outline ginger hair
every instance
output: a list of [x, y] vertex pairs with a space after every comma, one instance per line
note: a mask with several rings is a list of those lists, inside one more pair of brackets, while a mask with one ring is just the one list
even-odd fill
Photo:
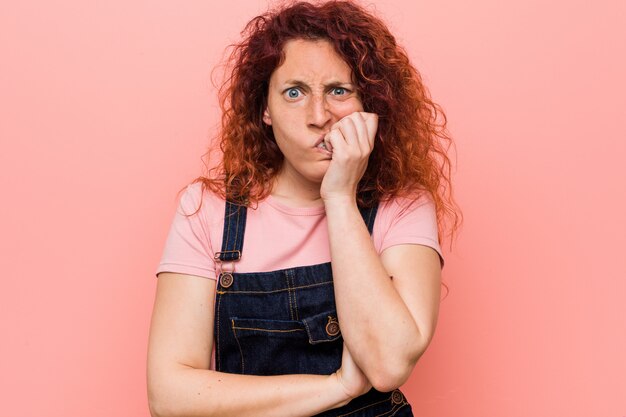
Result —
[[365, 112], [377, 113], [379, 120], [375, 144], [365, 172], [358, 186], [358, 203], [366, 207], [389, 198], [404, 196], [414, 197], [423, 192], [430, 193], [436, 208], [439, 238], [448, 230], [452, 242], [455, 230], [460, 226], [462, 215], [452, 196], [451, 167], [448, 151], [453, 142], [446, 128], [446, 117], [441, 107], [433, 102], [420, 74], [411, 64], [407, 54], [381, 20], [353, 1], [330, 1], [321, 3], [291, 2], [255, 17], [243, 28], [241, 41], [232, 45], [226, 64], [228, 75], [218, 91], [222, 113], [221, 128], [207, 155], [219, 148], [223, 154], [218, 163], [208, 170], [207, 175], [196, 178], [192, 183], [203, 182], [203, 191], [210, 190], [225, 199], [251, 206], [266, 198], [271, 191], [271, 186], [282, 165], [283, 157], [275, 141], [271, 127], [263, 123], [262, 116], [267, 103], [269, 81], [272, 73], [284, 60], [284, 44], [291, 39], [327, 40], [351, 68]]

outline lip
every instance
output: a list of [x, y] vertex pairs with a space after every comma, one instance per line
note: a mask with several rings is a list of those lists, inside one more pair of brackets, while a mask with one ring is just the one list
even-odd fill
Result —
[[323, 141], [326, 134], [326, 133], [324, 134], [318, 138], [318, 139], [315, 143], [313, 147], [315, 147], [315, 148]]
[[320, 143], [322, 143], [324, 139], [324, 138], [327, 134], [328, 133], [324, 133], [316, 142], [314, 146], [314, 149], [317, 151], [321, 152], [327, 156], [332, 157], [332, 147], [331, 145], [331, 150], [328, 150], [324, 148], [319, 147]]
[[321, 148], [315, 148], [316, 151], [322, 153], [325, 157], [326, 155], [327, 159], [332, 159], [332, 152], [329, 152], [328, 150]]

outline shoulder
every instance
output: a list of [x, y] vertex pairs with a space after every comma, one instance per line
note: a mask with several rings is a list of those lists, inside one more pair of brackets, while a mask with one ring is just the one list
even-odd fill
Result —
[[402, 216], [411, 214], [424, 216], [436, 213], [435, 212], [435, 205], [432, 196], [427, 192], [415, 192], [409, 195], [394, 197], [384, 200], [379, 203], [378, 214], [387, 217], [396, 218]]
[[386, 248], [401, 244], [420, 244], [433, 248], [442, 256], [439, 240], [438, 225], [435, 205], [431, 195], [426, 191], [408, 196], [391, 198], [380, 202], [373, 233], [374, 241], [379, 253], [383, 252]]
[[179, 209], [182, 215], [190, 216], [199, 213], [207, 214], [208, 213], [214, 214], [219, 210], [220, 214], [224, 211], [225, 201], [218, 195], [206, 187], [200, 182], [195, 182], [188, 185], [187, 186], [180, 197]]

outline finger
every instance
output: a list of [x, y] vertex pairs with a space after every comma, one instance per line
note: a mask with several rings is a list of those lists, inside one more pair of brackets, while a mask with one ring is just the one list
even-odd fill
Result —
[[327, 150], [332, 153], [336, 152], [337, 150], [344, 151], [347, 146], [346, 142], [342, 134], [339, 129], [333, 129], [325, 135], [324, 140]]
[[358, 135], [360, 147], [363, 153], [370, 155], [372, 148], [369, 138], [369, 134], [365, 120], [364, 116], [359, 112], [355, 112], [353, 118]]
[[358, 146], [358, 132], [355, 126], [354, 122], [351, 118], [352, 114], [345, 117], [338, 121], [334, 126], [334, 128], [339, 129], [344, 137], [348, 145], [352, 147], [354, 146]]
[[366, 126], [368, 131], [368, 139], [372, 148], [373, 148], [377, 131], [378, 125], [378, 115], [374, 113], [361, 112], [362, 115], [365, 121]]

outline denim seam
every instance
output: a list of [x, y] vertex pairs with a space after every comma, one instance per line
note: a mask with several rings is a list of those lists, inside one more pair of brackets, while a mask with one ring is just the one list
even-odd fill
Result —
[[290, 270], [288, 274], [291, 278], [291, 283], [290, 281], [289, 285], [292, 290], [291, 289], [291, 293], [293, 300], [293, 305], [295, 309], [295, 320], [299, 320], [299, 315], [297, 301], [297, 297], [293, 270]]
[[[405, 401], [402, 401], [404, 402], [394, 405], [390, 411], [376, 416], [374, 417], [382, 417], [386, 415], [388, 415], [388, 417], [392, 417], [396, 415], [396, 413], [406, 405], [409, 403]], [[388, 414], [388, 413], [392, 413], [393, 414]]]
[[354, 410], [348, 413], [339, 415], [336, 417], [342, 417], [347, 416], [356, 412], [359, 411], [366, 409], [385, 402], [390, 400], [391, 396], [389, 398], [378, 402], [367, 405], [356, 410]]
[[309, 342], [312, 343], [311, 336], [310, 338], [311, 333], [310, 329], [308, 325], [307, 321], [303, 321], [304, 326], [305, 325], [307, 331], [308, 339], [309, 337]]
[[253, 330], [267, 332], [285, 333], [290, 332], [301, 331], [305, 331], [305, 329], [287, 329], [283, 330], [265, 329], [259, 328], [239, 327], [234, 325], [234, 322], [233, 325], [233, 329], [246, 330]]
[[244, 371], [245, 368], [244, 365], [244, 357], [242, 349], [239, 341], [237, 335], [235, 328], [236, 330], [236, 328], [234, 324], [234, 320], [232, 319], [231, 319], [233, 334], [239, 348], [241, 356], [241, 364], [242, 374], [246, 373]]
[[[236, 222], [235, 237], [233, 250], [238, 250], [239, 233], [239, 229], [241, 209], [240, 207], [237, 207], [237, 217]], [[233, 271], [234, 269], [234, 263], [233, 265]], [[241, 255], [241, 250], [240, 252], [240, 257]]]
[[220, 344], [220, 309], [221, 301], [222, 297], [218, 294], [217, 311], [217, 332], [216, 349], [217, 365], [217, 369], [221, 371], [221, 365]]
[[295, 286], [291, 288], [293, 288], [294, 302], [296, 316], [296, 320], [299, 320], [299, 313], [298, 309], [297, 296], [296, 291], [295, 282], [293, 278], [293, 271], [292, 273], [292, 284]]
[[392, 403], [392, 407], [391, 410], [389, 410], [375, 416], [373, 417], [390, 417], [397, 412], [399, 408], [399, 404]]
[[291, 320], [295, 320], [294, 316], [294, 312], [292, 300], [292, 294], [291, 285], [290, 281], [289, 276], [290, 271], [288, 270], [286, 271], [285, 272], [285, 277], [287, 284], [288, 297], [289, 305], [290, 316]]
[[[283, 289], [267, 291], [247, 291], [243, 290], [237, 291], [218, 291], [219, 294], [245, 294], [243, 293], [252, 294], [265, 294], [281, 292], [288, 291], [291, 289], [287, 288], [283, 288]], [[302, 286], [292, 287], [292, 289], [297, 289], [308, 288], [328, 284], [334, 281], [324, 281], [324, 282], [307, 285]]]

